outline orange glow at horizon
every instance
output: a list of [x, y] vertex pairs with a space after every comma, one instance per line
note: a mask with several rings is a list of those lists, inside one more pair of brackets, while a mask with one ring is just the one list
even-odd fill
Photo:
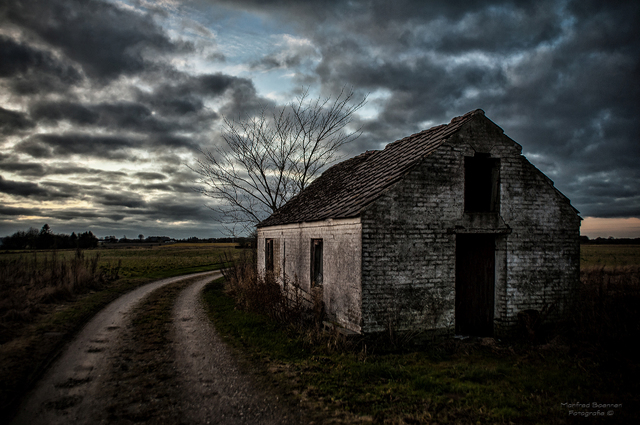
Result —
[[640, 218], [635, 217], [629, 218], [611, 218], [585, 217], [581, 225], [581, 235], [594, 239], [600, 237], [606, 238], [611, 236], [618, 238], [640, 238]]

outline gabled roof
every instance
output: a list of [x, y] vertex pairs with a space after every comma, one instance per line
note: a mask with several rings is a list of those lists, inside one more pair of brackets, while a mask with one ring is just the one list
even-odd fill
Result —
[[434, 127], [388, 144], [383, 150], [366, 152], [337, 164], [328, 169], [318, 178], [269, 217], [260, 223], [257, 227], [324, 220], [330, 218], [348, 218], [358, 216], [363, 208], [380, 196], [385, 189], [397, 182], [415, 165], [433, 152], [464, 124], [477, 115], [484, 115], [484, 111], [477, 109], [459, 117], [453, 118], [450, 123]]

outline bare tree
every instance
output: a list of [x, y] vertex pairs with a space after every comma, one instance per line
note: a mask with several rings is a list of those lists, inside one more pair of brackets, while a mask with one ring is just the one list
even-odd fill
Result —
[[348, 131], [347, 127], [353, 119], [355, 113], [366, 104], [366, 96], [358, 102], [353, 102], [354, 91], [343, 88], [339, 95], [333, 99], [329, 97], [310, 99], [307, 88], [293, 103], [276, 109], [265, 109], [257, 116], [234, 120], [225, 117], [222, 139], [225, 143], [211, 151], [201, 151], [202, 156], [192, 169], [201, 176], [199, 192], [215, 200], [215, 204], [211, 207], [232, 234], [238, 229], [244, 233], [275, 211], [314, 180], [324, 168], [339, 159], [340, 147], [358, 138], [362, 130]]

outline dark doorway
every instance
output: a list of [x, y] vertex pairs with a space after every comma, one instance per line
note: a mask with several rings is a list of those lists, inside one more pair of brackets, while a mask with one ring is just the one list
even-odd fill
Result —
[[495, 278], [495, 235], [478, 234], [466, 235], [458, 234], [456, 240], [456, 290], [455, 313], [455, 333], [461, 335], [484, 336], [493, 336]]
[[311, 242], [311, 262], [310, 260], [311, 268], [310, 272], [311, 278], [311, 287], [320, 286], [323, 282], [323, 239], [312, 239]]

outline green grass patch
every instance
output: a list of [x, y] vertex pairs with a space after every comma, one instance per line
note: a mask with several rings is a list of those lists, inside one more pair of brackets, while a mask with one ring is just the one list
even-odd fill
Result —
[[311, 405], [318, 401], [325, 407], [386, 423], [566, 423], [571, 420], [567, 407], [561, 404], [588, 400], [603, 403], [626, 403], [627, 409], [616, 410], [617, 418], [636, 418], [633, 403], [638, 376], [617, 377], [613, 379], [603, 373], [596, 361], [558, 350], [527, 346], [504, 346], [450, 341], [421, 351], [403, 352], [385, 352], [361, 343], [356, 350], [346, 351], [331, 350], [321, 345], [311, 346], [305, 343], [305, 336], [289, 332], [266, 318], [236, 309], [234, 300], [226, 295], [220, 280], [206, 286], [203, 296], [211, 318], [225, 339], [266, 370], [270, 370], [279, 386], [287, 388], [288, 393]]

